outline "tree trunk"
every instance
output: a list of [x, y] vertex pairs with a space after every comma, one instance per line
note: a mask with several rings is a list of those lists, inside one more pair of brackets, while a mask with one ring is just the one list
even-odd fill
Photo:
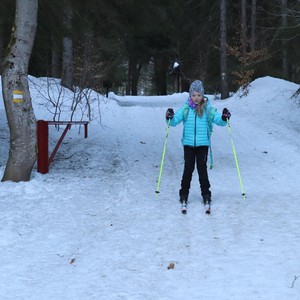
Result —
[[137, 95], [138, 89], [138, 84], [142, 67], [142, 64], [138, 62], [138, 59], [137, 59], [132, 56], [130, 56], [128, 66], [128, 72], [126, 90], [126, 95]]
[[55, 78], [59, 78], [61, 74], [60, 58], [61, 50], [58, 43], [55, 39], [55, 37], [52, 37], [51, 52], [51, 76]]
[[67, 0], [64, 15], [64, 25], [66, 34], [65, 35], [63, 39], [63, 47], [62, 68], [62, 74], [61, 85], [72, 90], [73, 90], [73, 40], [71, 35], [72, 29], [72, 22], [73, 14], [72, 9]]
[[[283, 37], [282, 40], [282, 74], [283, 78], [288, 79], [288, 58], [287, 43], [285, 37]], [[281, 22], [282, 28], [284, 31], [287, 26], [287, 0], [281, 0]]]
[[142, 68], [142, 63], [136, 63], [133, 70], [135, 70], [134, 71], [132, 75], [132, 90], [131, 95], [132, 95], [136, 96], [138, 93], [138, 85], [141, 72]]
[[255, 50], [256, 46], [256, 0], [252, 0], [251, 11], [251, 46], [252, 50]]
[[154, 64], [154, 76], [157, 95], [166, 95], [167, 93], [167, 80], [166, 75], [169, 61], [168, 63], [168, 61], [164, 55], [157, 55], [159, 56], [155, 57]]
[[246, 0], [241, 0], [241, 20], [240, 18], [241, 26], [241, 34], [240, 38], [242, 49], [242, 53], [244, 57], [246, 55], [247, 47], [247, 31], [246, 14]]
[[24, 181], [29, 181], [33, 166], [36, 160], [36, 120], [33, 111], [28, 82], [28, 66], [36, 31], [37, 22], [38, 0], [16, 0], [15, 24], [12, 33], [10, 43], [7, 50], [7, 55], [4, 59], [4, 67], [2, 77], [2, 90], [6, 113], [10, 131], [10, 143], [9, 156], [2, 181], [10, 180], [15, 182]]
[[226, 25], [227, 21], [226, 12], [226, 0], [220, 0], [220, 35], [221, 53], [220, 57], [221, 79], [221, 99], [224, 99], [229, 97], [228, 81], [227, 74], [227, 32]]
[[1, 31], [1, 28], [0, 31], [0, 76], [2, 73], [3, 57], [4, 56], [3, 53], [4, 46], [2, 45], [4, 45], [3, 40], [3, 35]]
[[133, 63], [131, 59], [129, 57], [128, 66], [127, 80], [126, 87], [126, 95], [131, 95], [132, 80], [132, 76], [133, 70], [132, 72], [133, 67]]

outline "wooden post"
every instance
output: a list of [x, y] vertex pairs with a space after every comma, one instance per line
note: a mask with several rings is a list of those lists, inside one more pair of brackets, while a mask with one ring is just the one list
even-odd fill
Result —
[[[37, 171], [41, 173], [45, 174], [49, 172], [49, 167], [53, 159], [65, 136], [72, 125], [84, 125], [84, 137], [87, 138], [88, 134], [88, 121], [51, 121], [37, 120], [37, 144], [38, 148], [37, 163]], [[52, 153], [49, 158], [49, 132], [48, 125], [67, 125], [63, 132]]]
[[38, 122], [37, 120], [37, 143], [38, 147], [37, 164], [37, 171], [44, 174], [48, 173], [49, 169], [48, 158], [48, 122], [43, 120], [39, 120]]

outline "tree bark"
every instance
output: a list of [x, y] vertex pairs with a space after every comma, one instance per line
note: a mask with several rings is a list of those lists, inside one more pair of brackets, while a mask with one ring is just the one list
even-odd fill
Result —
[[226, 0], [220, 0], [220, 35], [221, 53], [220, 58], [221, 80], [221, 99], [224, 99], [229, 97], [228, 81], [227, 74], [227, 30], [226, 26], [227, 21], [226, 12]]
[[[3, 50], [4, 48], [3, 44], [4, 46], [3, 39], [3, 35], [1, 31], [1, 28], [0, 30], [0, 76], [2, 73], [3, 57]], [[0, 25], [1, 27], [1, 23]]]
[[16, 0], [15, 20], [10, 43], [7, 50], [7, 55], [4, 59], [4, 67], [2, 77], [2, 90], [6, 113], [10, 131], [10, 143], [9, 156], [2, 181], [10, 180], [15, 182], [24, 181], [29, 181], [34, 164], [36, 160], [36, 120], [33, 111], [28, 82], [28, 66], [36, 31], [37, 22], [38, 0]]

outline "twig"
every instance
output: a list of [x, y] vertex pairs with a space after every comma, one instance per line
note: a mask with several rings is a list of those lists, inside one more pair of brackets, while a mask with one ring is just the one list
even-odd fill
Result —
[[290, 287], [290, 288], [294, 288], [294, 285], [295, 281], [300, 277], [295, 275], [294, 274], [294, 279], [291, 286]]

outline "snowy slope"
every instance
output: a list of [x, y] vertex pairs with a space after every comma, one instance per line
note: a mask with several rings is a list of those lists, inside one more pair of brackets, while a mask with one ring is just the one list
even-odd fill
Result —
[[[75, 127], [68, 133], [47, 175], [41, 175], [34, 170], [31, 181], [18, 183], [2, 182], [0, 192], [1, 217], [0, 222], [0, 299], [8, 300], [17, 299], [78, 299], [175, 300], [180, 299], [265, 300], [300, 299], [300, 252], [300, 236], [299, 139], [300, 111], [296, 99], [290, 97], [299, 88], [296, 84], [269, 77], [254, 80], [247, 97], [241, 99], [238, 94], [224, 101], [210, 101], [220, 111], [227, 106], [232, 113], [231, 128], [247, 199], [243, 200], [236, 169], [229, 132], [226, 127], [215, 127], [213, 139], [214, 168], [209, 171], [213, 197], [213, 213], [209, 216], [205, 215], [201, 202], [196, 172], [193, 179], [188, 215], [181, 215], [178, 199], [178, 193], [183, 167], [183, 151], [180, 143], [182, 125], [170, 129], [160, 191], [157, 197], [155, 192], [166, 130], [165, 111], [169, 106], [176, 109], [185, 101], [187, 93], [164, 97], [122, 97], [112, 94], [108, 100], [100, 97], [101, 117], [96, 115], [89, 127], [88, 140]], [[49, 118], [40, 93], [46, 85], [42, 79], [32, 78], [31, 89], [37, 118]], [[1, 145], [0, 169], [3, 174], [8, 152], [8, 135], [3, 109], [1, 113], [0, 133]], [[62, 133], [51, 129], [51, 147]], [[169, 264], [174, 262], [174, 269], [168, 269]]]

